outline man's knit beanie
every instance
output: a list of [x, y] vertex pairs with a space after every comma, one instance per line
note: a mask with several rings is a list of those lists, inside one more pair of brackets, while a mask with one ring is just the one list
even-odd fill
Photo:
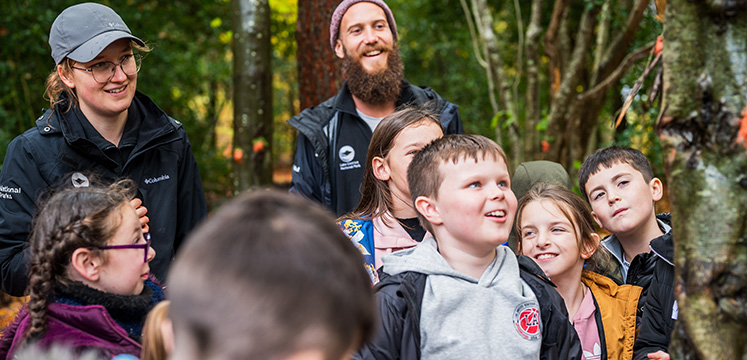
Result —
[[390, 9], [384, 1], [380, 0], [343, 0], [337, 7], [333, 13], [330, 25], [330, 44], [333, 50], [335, 49], [336, 40], [338, 39], [341, 22], [344, 15], [351, 6], [360, 2], [370, 2], [382, 8], [387, 18], [388, 23], [393, 36], [394, 41], [396, 42], [398, 38], [396, 23]]

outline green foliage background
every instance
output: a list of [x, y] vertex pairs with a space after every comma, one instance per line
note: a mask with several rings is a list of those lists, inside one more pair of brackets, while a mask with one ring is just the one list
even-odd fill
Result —
[[[102, 0], [122, 16], [135, 35], [149, 43], [154, 49], [146, 58], [138, 78], [138, 89], [151, 97], [164, 111], [185, 124], [200, 168], [209, 202], [214, 206], [231, 193], [230, 164], [230, 143], [232, 128], [232, 69], [230, 0], [112, 1]], [[477, 63], [464, 13], [458, 0], [389, 0], [397, 22], [406, 76], [411, 83], [430, 86], [447, 99], [459, 105], [466, 132], [494, 137], [495, 116], [490, 108], [485, 70]], [[45, 78], [55, 68], [47, 45], [49, 28], [55, 17], [65, 8], [81, 1], [5, 0], [0, 17], [0, 99], [0, 162], [11, 139], [31, 127], [48, 103], [43, 97]], [[277, 170], [290, 168], [295, 142], [295, 132], [284, 121], [299, 112], [295, 40], [297, 0], [270, 0], [272, 15], [273, 73], [275, 129], [273, 155]], [[658, 174], [662, 173], [660, 147], [654, 128], [658, 102], [645, 100], [652, 76], [644, 84], [640, 99], [634, 102], [627, 118], [627, 127], [614, 134], [614, 142], [646, 150]], [[495, 31], [500, 40], [507, 74], [512, 84], [518, 74], [517, 57], [519, 46], [518, 23], [513, 0], [490, 1], [493, 11]], [[643, 45], [661, 32], [661, 25], [648, 13], [632, 47]], [[619, 88], [610, 92], [600, 122], [610, 124], [623, 100]], [[549, 92], [544, 64], [541, 65], [543, 88], [540, 96], [543, 112], [549, 109]], [[620, 83], [631, 85], [643, 70], [644, 64], [637, 64]], [[520, 0], [522, 25], [526, 26], [530, 16], [528, 3]], [[551, 3], [546, 2], [543, 12], [543, 23], [547, 23], [552, 11]], [[524, 82], [518, 81], [519, 109], [523, 103]], [[613, 9], [615, 27], [626, 19]], [[579, 1], [572, 12], [580, 12], [585, 2]]]

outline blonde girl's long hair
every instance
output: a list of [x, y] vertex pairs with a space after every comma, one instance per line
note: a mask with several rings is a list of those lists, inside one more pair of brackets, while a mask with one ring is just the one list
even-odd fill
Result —
[[169, 321], [169, 313], [170, 301], [166, 300], [160, 302], [149, 312], [144, 325], [142, 337], [143, 341], [141, 360], [166, 360], [169, 355], [166, 350], [165, 340], [161, 329], [165, 321]]

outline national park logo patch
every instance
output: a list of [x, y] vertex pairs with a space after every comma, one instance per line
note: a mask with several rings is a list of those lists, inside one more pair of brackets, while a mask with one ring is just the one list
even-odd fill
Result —
[[536, 303], [534, 302], [526, 302], [516, 306], [513, 317], [513, 322], [518, 333], [524, 338], [528, 340], [539, 340], [541, 337], [541, 330], [540, 313]]

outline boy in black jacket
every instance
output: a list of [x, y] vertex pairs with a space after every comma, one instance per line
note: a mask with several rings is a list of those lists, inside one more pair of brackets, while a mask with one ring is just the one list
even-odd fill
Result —
[[[648, 159], [640, 151], [625, 147], [611, 146], [598, 150], [584, 161], [579, 171], [579, 187], [583, 196], [588, 200], [598, 224], [613, 234], [601, 242], [612, 254], [620, 267], [625, 283], [643, 287], [639, 304], [641, 318], [638, 322], [640, 329], [634, 348], [634, 359], [645, 359], [650, 352], [655, 359], [669, 359], [666, 350], [677, 312], [673, 289], [673, 246], [670, 214], [655, 214], [655, 202], [663, 197], [663, 187], [661, 181], [654, 176]], [[649, 299], [649, 289], [655, 298]]]
[[448, 135], [428, 145], [415, 156], [408, 169], [408, 180], [410, 193], [422, 225], [434, 235], [415, 247], [397, 252], [383, 259], [382, 279], [377, 288], [377, 300], [380, 312], [380, 323], [376, 337], [359, 351], [357, 359], [453, 359], [457, 358], [582, 359], [579, 341], [570, 322], [562, 299], [542, 272], [531, 259], [514, 255], [509, 248], [501, 245], [509, 238], [517, 202], [511, 188], [505, 153], [492, 141], [479, 135]]

